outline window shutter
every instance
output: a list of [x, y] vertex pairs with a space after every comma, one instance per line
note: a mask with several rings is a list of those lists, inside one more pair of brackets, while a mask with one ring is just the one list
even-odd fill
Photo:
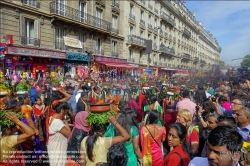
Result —
[[40, 25], [38, 20], [35, 20], [34, 23], [34, 37], [38, 39], [39, 39], [39, 33]]
[[25, 17], [22, 17], [22, 36], [26, 37], [27, 36], [26, 29], [26, 21]]

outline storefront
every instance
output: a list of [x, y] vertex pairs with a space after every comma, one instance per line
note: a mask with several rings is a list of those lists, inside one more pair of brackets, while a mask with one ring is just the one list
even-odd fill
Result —
[[91, 67], [91, 71], [92, 70], [95, 77], [99, 76], [104, 77], [116, 77], [120, 78], [124, 76], [129, 74], [134, 72], [132, 71], [137, 69], [136, 66], [127, 63], [127, 59], [123, 59], [107, 57], [102, 56], [94, 55], [94, 62]]
[[64, 58], [65, 60], [66, 58], [66, 53], [61, 51], [51, 50], [36, 48], [17, 46], [15, 46], [7, 45], [6, 50], [5, 65], [8, 72], [7, 74], [12, 74], [13, 70], [15, 73], [20, 75], [23, 72], [27, 72], [31, 74], [33, 78], [43, 77], [44, 73], [47, 71], [52, 72], [50, 71], [55, 71], [58, 66], [62, 66]]
[[63, 65], [63, 69], [64, 75], [67, 72], [69, 72], [71, 76], [74, 76], [76, 74], [83, 76], [87, 78], [88, 76], [88, 55], [86, 52], [85, 54], [81, 53], [70, 52], [66, 52], [66, 60], [65, 60]]
[[158, 72], [160, 77], [162, 77], [166, 75], [167, 77], [171, 77], [177, 70], [178, 69], [166, 68], [162, 67], [158, 67]]
[[[147, 65], [140, 65], [139, 68], [138, 73], [139, 71], [139, 76], [141, 76], [145, 68], [146, 70], [148, 68]], [[152, 69], [152, 76], [157, 76], [158, 74], [157, 68], [153, 66], [149, 66], [150, 69]]]

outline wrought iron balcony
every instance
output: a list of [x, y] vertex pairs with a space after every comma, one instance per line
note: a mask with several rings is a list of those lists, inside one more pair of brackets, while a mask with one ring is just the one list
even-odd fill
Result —
[[145, 27], [145, 21], [141, 19], [140, 20], [140, 24], [144, 25]]
[[183, 31], [186, 36], [190, 38], [191, 36], [191, 32], [189, 31], [185, 28], [184, 27], [184, 31]]
[[24, 36], [19, 37], [21, 38], [21, 44], [24, 45], [30, 45], [38, 47], [40, 47], [40, 39], [35, 38], [31, 38]]
[[146, 40], [145, 39], [138, 36], [132, 35], [128, 35], [128, 41], [134, 44], [139, 45], [145, 47], [146, 47]]
[[101, 6], [105, 7], [106, 3], [105, 0], [95, 0], [96, 4]]
[[203, 60], [200, 60], [200, 64], [205, 64], [207, 63]]
[[135, 16], [131, 13], [129, 15], [130, 19], [135, 20]]
[[172, 26], [175, 26], [176, 25], [175, 20], [168, 15], [164, 12], [162, 10], [161, 14], [161, 18], [166, 21], [166, 22]]
[[160, 52], [161, 50], [164, 54], [173, 55], [175, 54], [175, 50], [172, 48], [164, 46], [166, 45], [161, 44], [160, 47]]
[[55, 1], [54, 2], [50, 2], [50, 13], [55, 15], [68, 18], [74, 21], [77, 21], [82, 23], [85, 24], [111, 32], [111, 23], [106, 21], [102, 19], [88, 14], [84, 12], [70, 7]]
[[36, 0], [21, 0], [21, 1], [23, 4], [31, 6], [36, 8], [40, 8], [40, 1]]
[[154, 8], [154, 12], [158, 14], [158, 9]]
[[182, 56], [183, 59], [190, 60], [191, 59], [191, 55], [187, 54], [184, 53]]
[[196, 62], [200, 61], [199, 60], [199, 58], [197, 57], [193, 57], [193, 61]]
[[117, 1], [112, 0], [112, 6], [119, 8], [119, 3], [115, 2]]
[[120, 55], [116, 52], [112, 51], [111, 54], [113, 57], [118, 57]]
[[149, 4], [148, 3], [148, 8], [152, 10], [153, 10], [153, 6]]
[[100, 55], [104, 55], [104, 50], [100, 49], [102, 48], [97, 48], [95, 51], [95, 53]]
[[119, 30], [114, 28], [111, 28], [111, 32], [118, 34], [119, 32]]

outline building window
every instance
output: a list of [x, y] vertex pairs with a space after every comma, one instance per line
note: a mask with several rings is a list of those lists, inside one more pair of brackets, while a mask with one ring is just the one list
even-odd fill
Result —
[[102, 40], [99, 38], [97, 38], [96, 43], [96, 50], [98, 54], [101, 54], [102, 46]]
[[112, 41], [112, 52], [117, 53], [117, 41]]
[[133, 16], [134, 12], [134, 5], [130, 5], [130, 14], [132, 14]]
[[143, 38], [144, 38], [144, 32], [142, 31], [140, 31], [140, 37]]
[[157, 19], [155, 19], [155, 23], [154, 27], [157, 28]]
[[132, 61], [133, 57], [133, 50], [131, 49], [129, 49], [129, 57]]
[[133, 33], [133, 29], [134, 29], [131, 25], [130, 30], [130, 34], [132, 37]]
[[26, 20], [26, 37], [29, 38], [35, 38], [34, 25], [34, 20]]
[[79, 7], [80, 15], [79, 13], [80, 17], [80, 21], [82, 22], [86, 22], [87, 18], [87, 3], [85, 2], [86, 3], [80, 2], [79, 3]]
[[66, 12], [65, 7], [65, 0], [56, 0], [56, 10], [57, 14], [64, 16], [65, 14], [65, 10]]
[[97, 22], [96, 20], [97, 27], [101, 27], [102, 21], [101, 23], [102, 19], [102, 10], [101, 10], [97, 8], [96, 11]]
[[[83, 34], [78, 34], [78, 39], [81, 43], [82, 44], [82, 48], [84, 48], [85, 39], [85, 35]], [[83, 49], [82, 51], [84, 51]]]
[[63, 38], [65, 35], [65, 30], [61, 28], [55, 28], [55, 41], [56, 39], [55, 44], [55, 49], [65, 50], [65, 47]]
[[151, 25], [151, 15], [149, 15], [148, 22], [149, 25]]
[[152, 39], [151, 38], [151, 34], [148, 34], [148, 40]]
[[144, 13], [145, 12], [141, 11], [141, 20], [144, 20]]
[[112, 27], [113, 29], [117, 29], [117, 17], [113, 15], [112, 16]]
[[139, 56], [140, 59], [140, 63], [141, 61], [143, 56], [143, 52], [141, 50], [140, 53], [140, 58]]

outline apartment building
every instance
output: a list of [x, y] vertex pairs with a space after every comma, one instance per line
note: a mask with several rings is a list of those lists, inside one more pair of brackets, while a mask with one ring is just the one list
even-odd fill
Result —
[[13, 34], [14, 45], [32, 48], [34, 53], [38, 49], [40, 50], [45, 49], [52, 50], [51, 55], [62, 52], [66, 53], [65, 57], [73, 56], [73, 60], [79, 60], [80, 57], [87, 61], [86, 51], [91, 52], [95, 55], [120, 59], [127, 59], [129, 63], [135, 64], [142, 68], [146, 68], [148, 61], [146, 52], [146, 40], [152, 40], [152, 50], [149, 60], [150, 66], [156, 72], [158, 68], [177, 69], [195, 69], [205, 71], [209, 69], [213, 65], [218, 65], [220, 60], [220, 48], [215, 38], [203, 27], [201, 22], [197, 22], [194, 14], [185, 7], [185, 3], [178, 1], [160, 1], [132, 0], [122, 1], [114, 0], [110, 1], [100, 0], [77, 0], [73, 1], [69, 0], [49, 0], [45, 1], [39, 0], [2, 0], [0, 3], [0, 44], [7, 41], [1, 37]]

